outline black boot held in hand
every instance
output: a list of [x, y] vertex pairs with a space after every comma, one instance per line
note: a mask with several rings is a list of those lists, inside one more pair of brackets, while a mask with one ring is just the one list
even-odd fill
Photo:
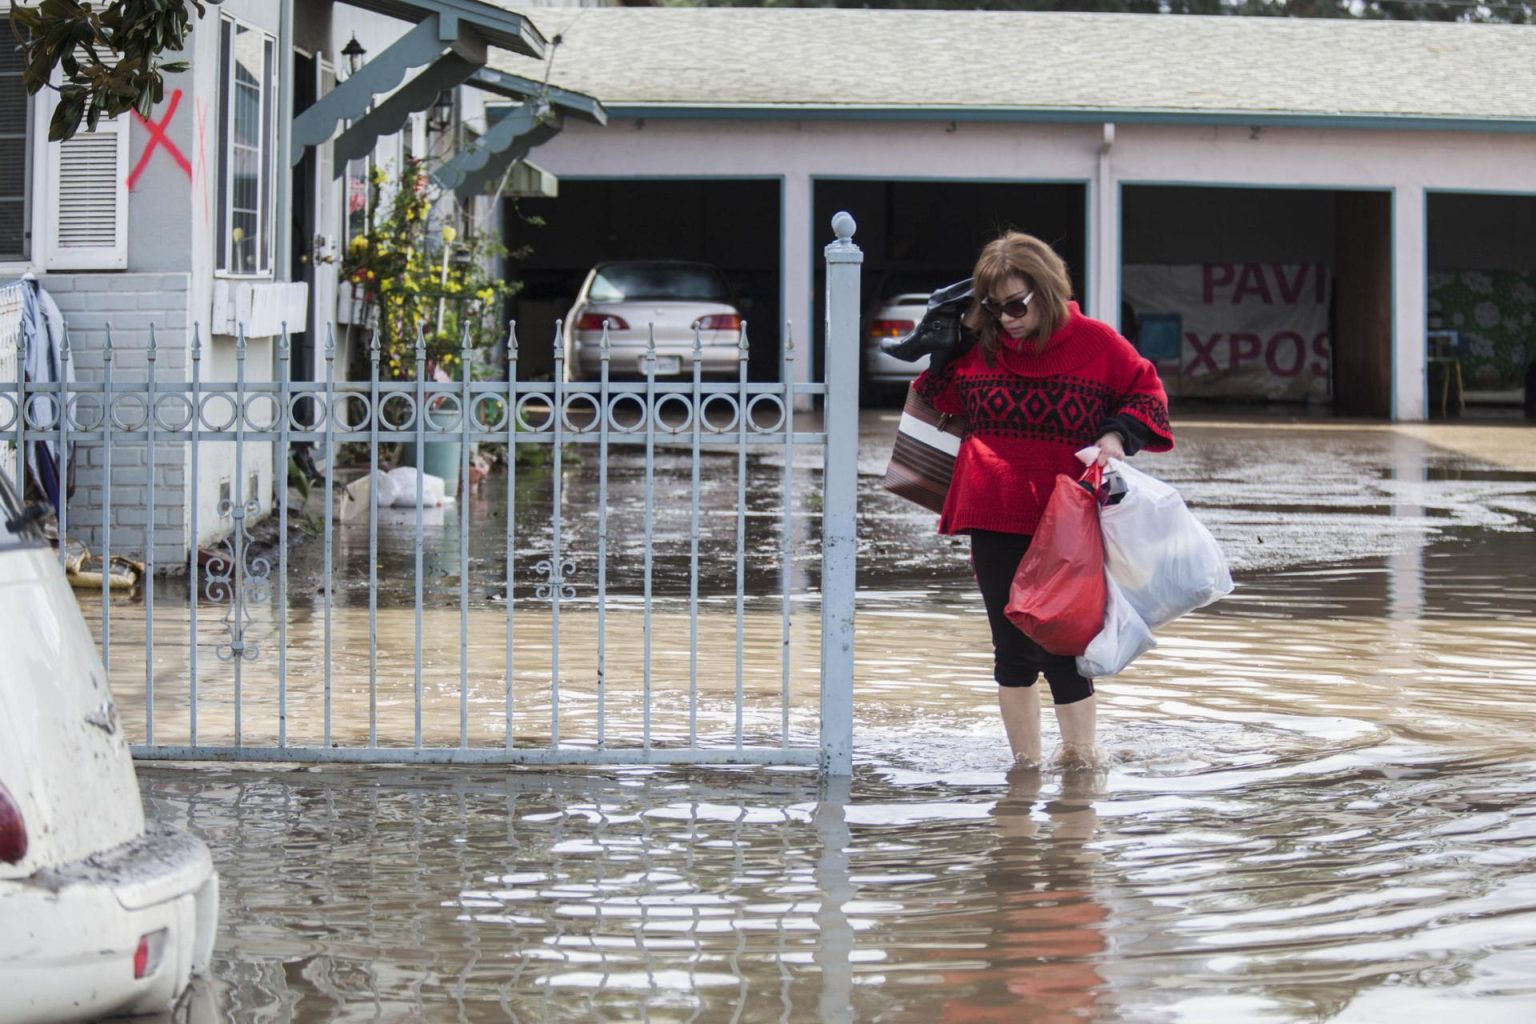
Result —
[[882, 344], [883, 352], [911, 363], [926, 355], [931, 357], [928, 368], [931, 373], [940, 373], [947, 361], [962, 354], [969, 349], [975, 340], [971, 331], [963, 326], [961, 319], [972, 303], [971, 279], [966, 279], [933, 292], [924, 315], [913, 331], [902, 338]]

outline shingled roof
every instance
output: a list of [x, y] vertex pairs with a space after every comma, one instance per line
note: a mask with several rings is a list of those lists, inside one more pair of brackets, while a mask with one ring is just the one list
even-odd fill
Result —
[[[823, 116], [1190, 121], [1300, 120], [1309, 123], [1438, 122], [1473, 128], [1536, 129], [1536, 27], [1407, 22], [1015, 12], [703, 8], [539, 8], [526, 8], [549, 39], [562, 37], [552, 56], [553, 82], [600, 98], [614, 116]], [[491, 65], [513, 73], [542, 79], [541, 62], [498, 51]]]

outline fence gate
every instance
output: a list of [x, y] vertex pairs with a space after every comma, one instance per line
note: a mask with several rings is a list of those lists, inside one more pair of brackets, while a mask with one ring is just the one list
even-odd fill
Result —
[[[692, 378], [657, 380], [655, 340], [640, 355], [641, 379], [616, 379], [606, 337], [599, 381], [565, 382], [558, 328], [553, 381], [518, 381], [516, 332], [509, 333], [507, 381], [445, 380], [430, 374], [419, 340], [410, 380], [381, 379], [377, 342], [370, 346], [367, 382], [339, 380], [335, 331], [324, 340], [324, 381], [292, 380], [288, 339], [162, 342], [152, 326], [138, 345], [108, 331], [98, 370], [66, 383], [0, 378], [0, 433], [15, 451], [73, 451], [74, 494], [59, 510], [60, 553], [99, 643], [137, 758], [448, 763], [803, 763], [847, 775], [851, 761], [860, 254], [848, 214], [838, 214], [827, 256], [826, 381], [795, 383], [797, 352], [786, 334], [780, 383], [748, 382], [744, 330], [734, 380], [704, 381], [695, 357]], [[423, 473], [381, 474], [380, 456], [396, 447], [454, 487], [484, 470], [476, 446], [505, 448], [504, 466], [442, 504]], [[288, 482], [291, 457], [307, 449], [325, 469], [322, 483]]]

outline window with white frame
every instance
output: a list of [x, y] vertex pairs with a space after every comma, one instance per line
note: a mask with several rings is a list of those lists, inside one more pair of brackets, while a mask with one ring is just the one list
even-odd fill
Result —
[[[30, 164], [29, 130], [33, 104], [21, 81], [24, 64], [21, 53], [14, 45], [0, 45], [0, 262], [17, 262], [29, 260], [31, 254], [29, 204]], [[5, 24], [0, 31], [9, 36], [8, 19], [0, 18]]]
[[264, 275], [272, 272], [272, 196], [275, 166], [276, 49], [273, 37], [226, 17], [221, 23], [221, 64], [222, 97], [219, 130], [221, 163], [218, 245], [218, 270], [231, 274]]

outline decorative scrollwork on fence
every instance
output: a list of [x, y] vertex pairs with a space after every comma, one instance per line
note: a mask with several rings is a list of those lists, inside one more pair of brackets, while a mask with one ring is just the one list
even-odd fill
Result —
[[575, 599], [576, 593], [574, 585], [568, 583], [567, 579], [575, 574], [576, 566], [574, 560], [567, 559], [559, 562], [557, 567], [555, 563], [547, 559], [538, 562], [535, 566], [535, 573], [546, 578], [546, 582], [535, 585], [535, 599], [550, 601]]
[[252, 606], [270, 601], [271, 586], [269, 559], [254, 556], [253, 543], [247, 520], [260, 512], [259, 502], [253, 498], [238, 507], [227, 498], [218, 505], [219, 516], [231, 516], [235, 522], [231, 534], [218, 544], [219, 554], [208, 562], [208, 576], [204, 590], [206, 598], [213, 603], [226, 605], [223, 621], [228, 633], [228, 640], [216, 646], [216, 655], [222, 662], [255, 661], [261, 656], [258, 646], [245, 640], [245, 633], [254, 620], [251, 611]]

